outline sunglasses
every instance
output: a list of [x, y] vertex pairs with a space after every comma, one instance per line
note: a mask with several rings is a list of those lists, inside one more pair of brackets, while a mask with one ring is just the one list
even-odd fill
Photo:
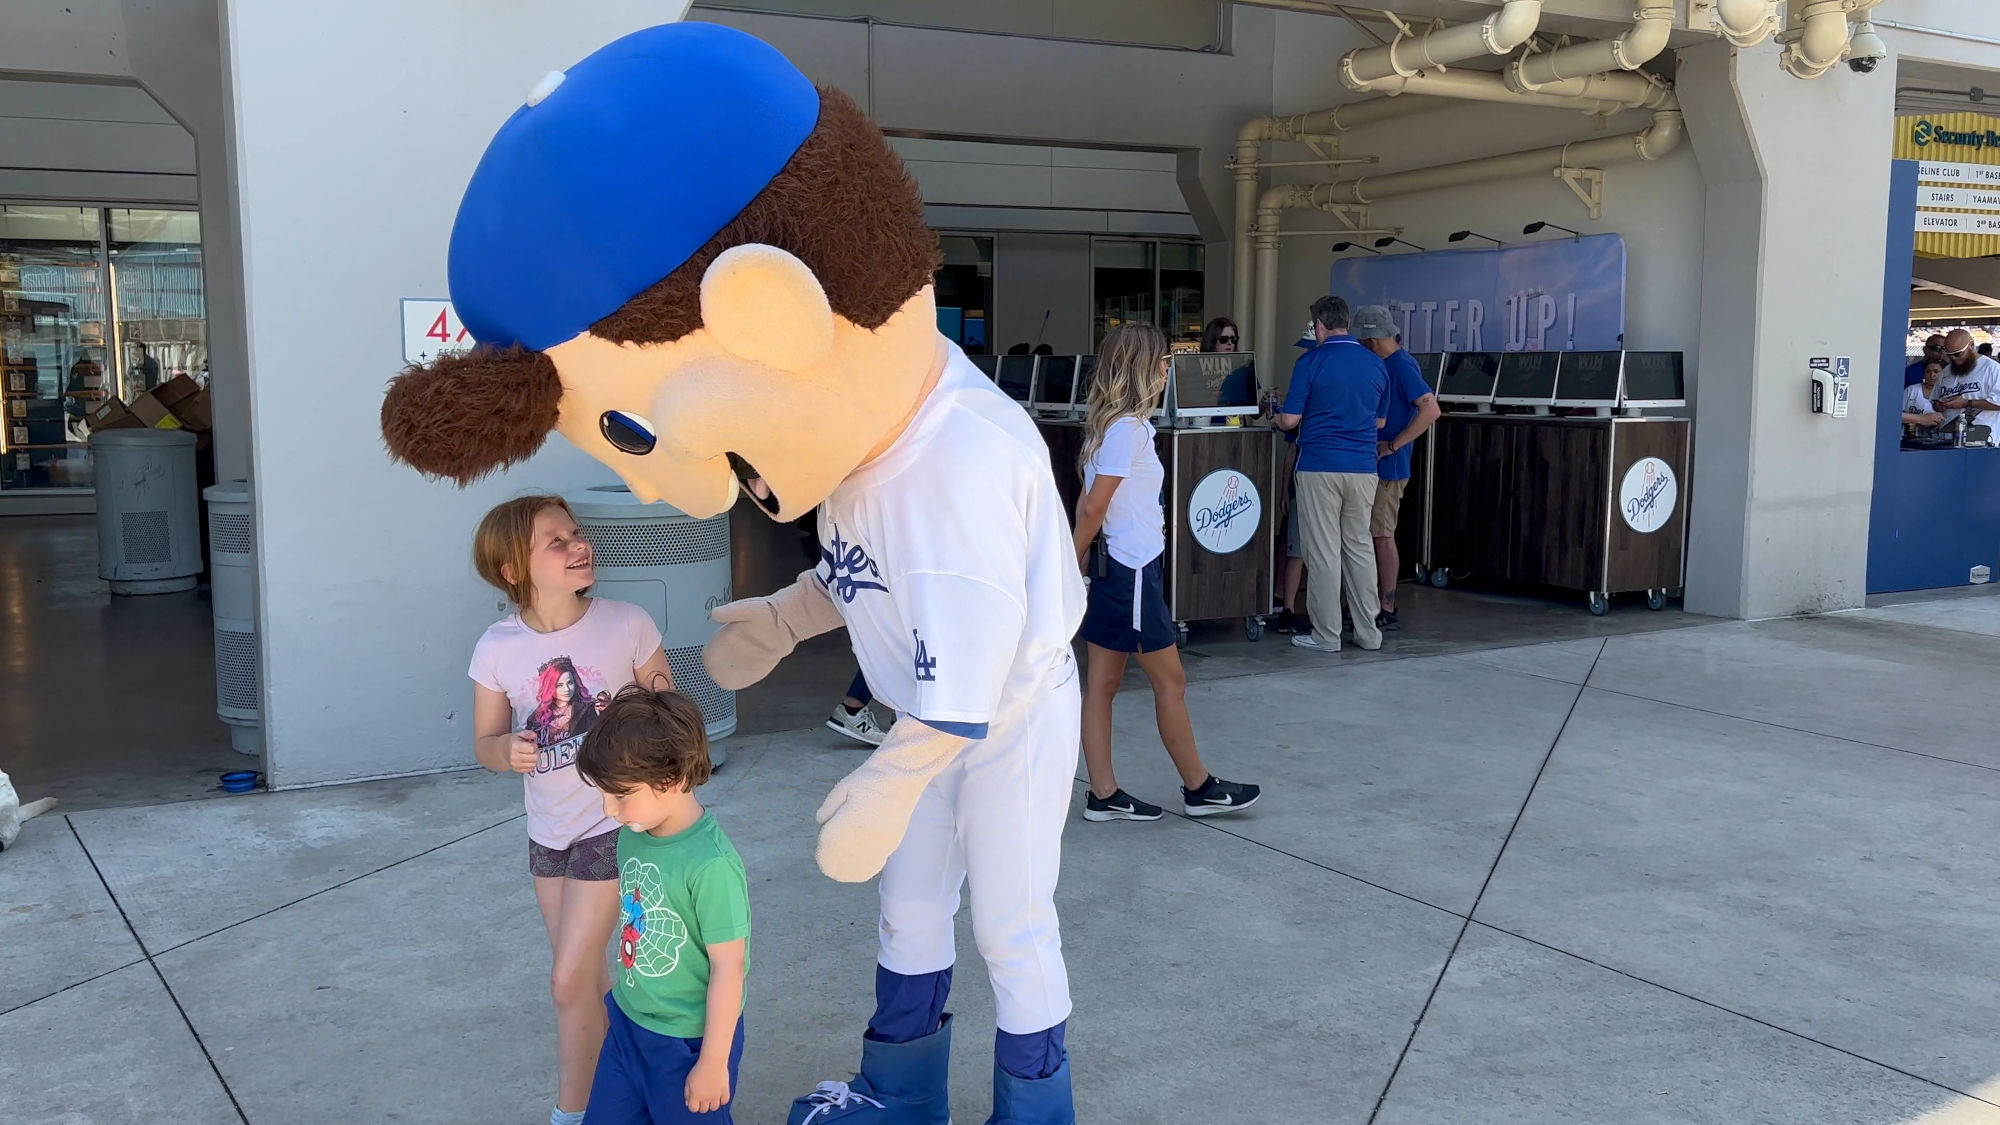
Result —
[[1233, 334], [1228, 335], [1221, 335], [1217, 337], [1217, 342], [1233, 344], [1238, 342], [1238, 336]]
[[1974, 346], [1968, 346], [1963, 348], [1954, 350], [1944, 350], [1943, 354], [1948, 357], [1952, 357], [1961, 356], [1972, 353], [1976, 350]]

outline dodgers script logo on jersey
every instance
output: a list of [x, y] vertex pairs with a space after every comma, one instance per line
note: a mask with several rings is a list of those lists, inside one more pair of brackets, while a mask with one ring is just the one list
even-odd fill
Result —
[[879, 567], [859, 544], [849, 544], [835, 526], [821, 552], [821, 565], [816, 575], [833, 595], [846, 604], [852, 604], [859, 593], [866, 591], [887, 592]]

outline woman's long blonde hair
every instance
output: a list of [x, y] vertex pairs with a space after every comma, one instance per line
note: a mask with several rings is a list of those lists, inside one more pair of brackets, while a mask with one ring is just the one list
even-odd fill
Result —
[[1151, 415], [1166, 387], [1167, 377], [1161, 367], [1161, 358], [1168, 354], [1169, 344], [1164, 334], [1154, 326], [1141, 323], [1126, 323], [1112, 329], [1102, 342], [1089, 391], [1084, 438], [1077, 463], [1080, 473], [1096, 454], [1110, 425], [1122, 417], [1135, 416], [1143, 420]]

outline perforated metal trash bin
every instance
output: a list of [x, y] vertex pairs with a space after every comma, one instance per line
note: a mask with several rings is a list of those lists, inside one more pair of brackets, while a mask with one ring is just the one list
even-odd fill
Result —
[[202, 570], [196, 460], [197, 436], [182, 430], [128, 428], [93, 433], [89, 441], [94, 466], [100, 577], [108, 581], [113, 595], [146, 595], [195, 590]]
[[707, 674], [700, 659], [703, 646], [716, 627], [708, 612], [731, 598], [730, 527], [727, 513], [700, 520], [664, 503], [641, 503], [623, 486], [604, 486], [566, 496], [582, 531], [593, 546], [597, 579], [593, 592], [599, 596], [631, 602], [644, 608], [659, 626], [677, 690], [699, 706], [705, 720], [713, 765], [722, 765], [727, 752], [718, 741], [735, 732], [737, 721], [735, 693], [718, 687]]
[[230, 727], [232, 748], [247, 754], [261, 753], [261, 725], [259, 687], [259, 652], [255, 621], [255, 573], [251, 491], [246, 481], [239, 480], [214, 485], [202, 491], [208, 510], [218, 717]]

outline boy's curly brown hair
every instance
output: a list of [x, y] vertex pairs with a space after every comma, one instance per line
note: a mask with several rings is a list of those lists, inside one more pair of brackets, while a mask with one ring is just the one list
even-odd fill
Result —
[[583, 780], [602, 791], [620, 797], [644, 786], [666, 790], [684, 787], [691, 791], [708, 781], [712, 773], [704, 720], [697, 705], [671, 689], [656, 690], [632, 683], [617, 693], [597, 718], [578, 751], [575, 766]]

